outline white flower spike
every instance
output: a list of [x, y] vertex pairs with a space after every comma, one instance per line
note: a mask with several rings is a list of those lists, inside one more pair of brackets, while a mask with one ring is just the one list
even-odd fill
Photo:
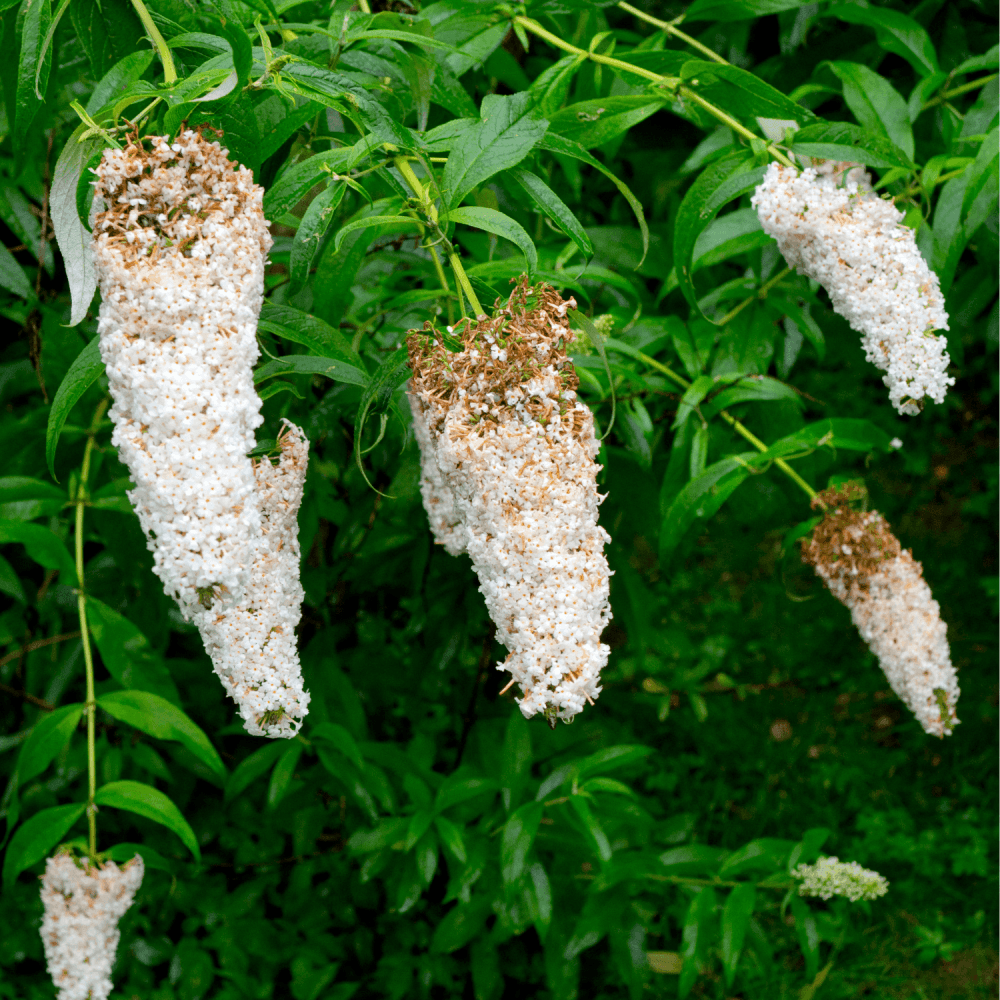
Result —
[[793, 878], [800, 880], [799, 895], [805, 897], [815, 897], [825, 900], [842, 895], [852, 902], [874, 900], [888, 893], [889, 882], [876, 871], [866, 869], [855, 862], [840, 862], [837, 857], [820, 857], [815, 865], [800, 864], [791, 874]]
[[460, 331], [462, 350], [452, 353], [430, 324], [407, 338], [413, 376], [409, 395], [422, 464], [422, 494], [436, 541], [452, 554], [469, 553], [497, 633], [511, 654], [498, 668], [508, 670], [522, 689], [521, 712], [528, 718], [541, 711], [553, 726], [557, 717], [569, 721], [600, 693], [599, 676], [610, 651], [599, 639], [611, 616], [608, 601], [609, 571], [602, 547], [611, 539], [598, 523], [597, 451], [592, 413], [576, 396], [577, 378], [565, 351], [573, 336], [565, 315], [574, 302], [564, 300], [549, 286], [530, 287], [523, 278], [504, 307]]
[[901, 224], [904, 215], [891, 203], [872, 192], [869, 176], [855, 164], [828, 161], [801, 171], [772, 162], [752, 198], [764, 231], [776, 239], [787, 264], [823, 284], [835, 308], [861, 336], [867, 360], [887, 373], [883, 378], [894, 407], [901, 414], [918, 415], [924, 396], [940, 403], [955, 380], [947, 375], [946, 339], [935, 332], [949, 328], [937, 274], [930, 270], [917, 248], [913, 230]]
[[85, 859], [79, 863], [70, 853], [60, 853], [48, 859], [42, 881], [41, 897], [44, 913], [40, 931], [49, 972], [58, 992], [58, 1000], [106, 1000], [112, 989], [111, 973], [120, 937], [118, 922], [131, 905], [144, 876], [143, 860], [139, 854], [120, 868], [112, 860], [98, 866]]
[[803, 560], [811, 564], [833, 595], [851, 610], [852, 620], [871, 650], [876, 654], [890, 686], [914, 714], [926, 732], [940, 737], [950, 735], [958, 720], [955, 708], [960, 692], [947, 641], [947, 627], [940, 617], [940, 609], [922, 575], [922, 568], [909, 551], [903, 550], [883, 517], [877, 512], [855, 512], [848, 503], [856, 495], [848, 485], [822, 492], [817, 499], [827, 505], [826, 515], [803, 545]]

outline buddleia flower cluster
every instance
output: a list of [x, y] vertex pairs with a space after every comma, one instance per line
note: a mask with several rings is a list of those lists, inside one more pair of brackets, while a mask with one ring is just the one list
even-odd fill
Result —
[[958, 721], [955, 708], [960, 692], [947, 641], [947, 628], [940, 616], [940, 608], [922, 574], [922, 565], [899, 543], [881, 513], [854, 511], [851, 502], [858, 495], [849, 484], [820, 493], [812, 505], [826, 507], [825, 515], [802, 545], [803, 560], [812, 565], [833, 595], [848, 607], [860, 634], [878, 658], [890, 686], [914, 714], [927, 733], [941, 737], [949, 735]]
[[58, 1000], [106, 1000], [112, 989], [111, 973], [120, 937], [118, 922], [130, 906], [143, 878], [144, 868], [141, 856], [137, 855], [120, 868], [111, 860], [98, 865], [87, 859], [79, 861], [68, 853], [59, 853], [47, 859], [45, 872], [42, 878], [41, 898], [44, 910], [41, 933], [48, 970], [58, 992]]
[[799, 895], [805, 897], [815, 897], [825, 900], [838, 896], [846, 897], [851, 902], [875, 900], [888, 892], [889, 882], [877, 872], [864, 868], [856, 862], [840, 862], [837, 857], [820, 857], [815, 865], [800, 864], [792, 872], [792, 877], [800, 881]]
[[573, 338], [566, 315], [574, 300], [565, 301], [549, 286], [531, 287], [523, 277], [505, 305], [456, 331], [452, 350], [431, 323], [407, 336], [413, 376], [408, 393], [421, 454], [423, 499], [435, 538], [451, 554], [469, 553], [499, 638], [511, 652], [500, 668], [509, 671], [521, 688], [520, 709], [526, 718], [542, 712], [553, 726], [557, 717], [569, 721], [600, 693], [599, 676], [610, 651], [599, 639], [611, 616], [608, 603], [609, 573], [603, 547], [611, 538], [598, 523], [597, 444], [591, 411], [576, 397], [577, 378], [565, 350]]
[[[263, 686], [238, 682], [240, 655], [219, 640], [245, 648], [266, 641], [268, 655], [256, 650], [254, 671], [280, 647], [291, 657], [294, 644], [289, 622], [298, 619], [298, 567], [284, 558], [281, 569], [293, 578], [268, 593], [297, 601], [279, 616], [272, 602], [267, 613], [282, 642], [258, 637], [256, 626], [242, 635], [220, 625], [241, 620], [264, 585], [253, 576], [269, 564], [270, 537], [262, 520], [263, 483], [248, 454], [255, 446], [254, 432], [262, 421], [251, 369], [258, 356], [256, 325], [263, 298], [265, 257], [272, 243], [262, 211], [262, 191], [247, 168], [229, 162], [226, 150], [195, 131], [184, 131], [172, 142], [157, 136], [106, 151], [97, 170], [92, 250], [102, 295], [99, 323], [100, 349], [112, 392], [113, 443], [136, 485], [129, 495], [154, 556], [154, 570], [187, 619], [195, 620], [205, 637], [217, 672], [238, 702], [251, 732], [268, 731], [276, 712], [305, 714], [297, 655], [280, 663], [279, 675]], [[294, 731], [285, 720], [281, 736]], [[294, 694], [277, 695], [278, 686]]]
[[883, 378], [894, 407], [902, 414], [919, 414], [924, 396], [940, 403], [955, 380], [947, 375], [946, 339], [935, 332], [949, 328], [938, 276], [930, 270], [917, 248], [913, 229], [902, 225], [903, 214], [890, 202], [872, 192], [869, 176], [858, 165], [828, 161], [801, 171], [772, 162], [751, 199], [765, 232], [775, 238], [787, 264], [821, 283], [828, 293], [834, 308], [860, 333], [867, 360], [887, 373]]

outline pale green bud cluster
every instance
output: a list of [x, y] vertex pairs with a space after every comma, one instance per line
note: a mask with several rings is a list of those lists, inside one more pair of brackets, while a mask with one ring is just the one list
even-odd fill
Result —
[[887, 893], [889, 882], [877, 872], [863, 868], [857, 862], [841, 862], [835, 857], [820, 857], [815, 865], [800, 864], [792, 873], [793, 877], [801, 880], [799, 895], [817, 897], [825, 900], [837, 896], [844, 896], [852, 902], [877, 899]]

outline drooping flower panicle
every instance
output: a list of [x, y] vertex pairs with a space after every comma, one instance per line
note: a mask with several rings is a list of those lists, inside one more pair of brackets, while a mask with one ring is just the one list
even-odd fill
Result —
[[227, 692], [236, 700], [249, 733], [289, 737], [297, 732], [310, 700], [303, 688], [295, 634], [302, 599], [296, 517], [306, 472], [309, 445], [300, 429], [291, 425], [282, 433], [279, 465], [249, 459], [262, 403], [254, 388], [252, 367], [258, 356], [256, 325], [263, 299], [265, 257], [272, 243], [261, 208], [263, 189], [253, 183], [251, 171], [228, 160], [226, 150], [189, 130], [170, 143], [159, 136], [106, 152], [97, 172], [96, 194], [104, 208], [95, 217], [93, 249], [102, 296], [99, 326], [101, 351], [113, 398], [113, 440], [136, 485], [129, 495], [154, 555], [154, 569], [187, 618], [195, 622]]
[[793, 878], [800, 880], [799, 895], [805, 897], [815, 897], [825, 900], [838, 896], [845, 897], [852, 902], [874, 900], [888, 893], [889, 882], [876, 871], [866, 869], [855, 862], [840, 862], [837, 857], [820, 857], [815, 865], [800, 864], [791, 873]]
[[236, 701], [248, 732], [254, 735], [293, 737], [307, 712], [310, 696], [304, 691], [295, 633], [301, 614], [303, 592], [299, 578], [300, 553], [297, 514], [302, 498], [308, 462], [308, 441], [300, 428], [287, 421], [278, 441], [282, 453], [276, 466], [267, 457], [255, 464], [256, 491], [260, 501], [262, 536], [256, 546], [247, 592], [242, 600], [217, 612], [207, 611], [196, 617], [206, 648], [227, 692]]
[[409, 394], [422, 465], [422, 494], [435, 538], [450, 554], [469, 553], [499, 638], [511, 653], [499, 668], [508, 670], [521, 689], [520, 709], [527, 718], [541, 711], [553, 725], [556, 717], [569, 720], [600, 693], [599, 676], [610, 651], [599, 639], [610, 618], [608, 565], [602, 549], [610, 537], [598, 523], [597, 451], [592, 412], [576, 397], [577, 378], [565, 351], [573, 336], [565, 314], [576, 303], [564, 300], [549, 286], [532, 287], [522, 278], [505, 305], [461, 329], [461, 350], [451, 351], [430, 323], [409, 335], [408, 344], [413, 376]]
[[828, 161], [801, 171], [772, 162], [752, 198], [764, 231], [776, 239], [787, 264], [821, 283], [828, 293], [835, 308], [861, 336], [867, 360], [887, 373], [883, 378], [894, 407], [902, 414], [919, 414], [924, 396], [940, 403], [955, 380], [947, 375], [948, 360], [946, 339], [935, 332], [949, 328], [938, 276], [930, 270], [916, 245], [913, 229], [901, 224], [904, 215], [890, 202], [873, 193], [868, 175], [857, 165]]
[[879, 661], [893, 691], [904, 701], [929, 735], [948, 736], [958, 721], [955, 708], [960, 692], [947, 641], [947, 628], [940, 616], [940, 609], [922, 575], [922, 565], [903, 549], [883, 517], [878, 512], [860, 512], [850, 509], [850, 486], [824, 491], [814, 501], [814, 505], [827, 504], [826, 515], [802, 544], [803, 560], [811, 564], [833, 595], [851, 610], [852, 620]]
[[138, 855], [121, 867], [110, 861], [98, 866], [86, 859], [79, 863], [70, 853], [60, 853], [47, 859], [41, 892], [44, 914], [40, 931], [49, 972], [58, 992], [58, 1000], [106, 1000], [112, 989], [111, 973], [120, 937], [118, 926], [121, 916], [128, 910], [143, 879], [144, 867], [142, 858]]
[[154, 570], [187, 618], [202, 607], [239, 600], [247, 586], [254, 540], [261, 532], [251, 459], [261, 402], [253, 386], [252, 367], [257, 357], [256, 324], [262, 302], [265, 257], [272, 243], [261, 207], [262, 191], [246, 168], [235, 169], [220, 146], [187, 130], [170, 145], [162, 136], [149, 139], [150, 150], [136, 140], [122, 150], [107, 149], [97, 170], [96, 195], [105, 207], [94, 219], [93, 251], [102, 297], [99, 322], [100, 348], [114, 401], [110, 416], [115, 426], [112, 441], [136, 485], [129, 495], [154, 556]]

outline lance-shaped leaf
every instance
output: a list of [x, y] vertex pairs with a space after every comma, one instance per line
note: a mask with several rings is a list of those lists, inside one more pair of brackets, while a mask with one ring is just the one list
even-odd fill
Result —
[[[99, 351], [99, 338], [96, 337], [86, 345], [74, 361], [61, 382], [51, 405], [47, 424], [45, 448], [46, 461], [51, 474], [55, 479], [54, 461], [59, 438], [70, 412], [83, 395], [105, 370]], [[94, 294], [92, 286], [90, 294]]]
[[874, 28], [880, 47], [901, 57], [910, 63], [920, 77], [935, 73], [938, 69], [937, 55], [929, 34], [923, 26], [907, 14], [887, 7], [865, 7], [853, 4], [833, 5], [822, 12], [824, 16], [831, 16], [850, 23], [863, 25]]
[[711, 930], [716, 902], [716, 894], [713, 888], [705, 887], [691, 901], [683, 925], [681, 954], [683, 961], [678, 988], [678, 996], [684, 998], [690, 993], [698, 974], [699, 959], [705, 954], [710, 942]]
[[444, 170], [442, 180], [443, 201], [448, 209], [458, 206], [467, 194], [500, 171], [519, 164], [542, 137], [548, 127], [548, 121], [533, 116], [530, 97], [526, 92], [508, 96], [488, 95], [482, 102], [480, 122], [466, 132], [452, 149]]
[[347, 188], [346, 184], [331, 184], [313, 200], [308, 207], [296, 232], [290, 256], [289, 273], [292, 286], [298, 290], [308, 279], [310, 269], [326, 238], [338, 207], [343, 198]]
[[749, 119], [759, 117], [789, 120], [803, 124], [816, 121], [816, 115], [752, 73], [734, 66], [701, 60], [693, 59], [685, 62], [680, 71], [681, 78], [694, 86], [696, 79], [703, 83], [708, 76], [723, 81], [729, 85], [726, 89], [731, 100], [725, 103], [726, 108]]
[[527, 194], [534, 205], [550, 219], [571, 238], [584, 255], [589, 257], [593, 255], [593, 245], [582, 225], [562, 199], [537, 175], [523, 168], [516, 168], [508, 174]]
[[382, 362], [366, 386], [356, 415], [354, 434], [355, 444], [354, 449], [356, 462], [366, 482], [371, 486], [362, 463], [362, 435], [369, 413], [384, 413], [390, 404], [394, 393], [410, 376], [406, 348], [400, 348]]
[[721, 920], [723, 966], [727, 987], [732, 985], [743, 946], [756, 901], [756, 890], [753, 884], [746, 883], [736, 887], [730, 892], [723, 909]]
[[4, 246], [0, 245], [0, 286], [25, 299], [30, 299], [34, 295], [31, 286], [25, 273], [9, 250]]
[[550, 122], [551, 131], [580, 144], [583, 148], [588, 149], [603, 145], [649, 117], [664, 106], [666, 100], [649, 94], [638, 94], [606, 97], [578, 102], [554, 113]]
[[22, 787], [32, 778], [44, 771], [69, 740], [76, 729], [85, 707], [81, 703], [61, 707], [39, 719], [22, 747], [18, 758], [17, 771], [18, 783]]
[[419, 232], [422, 228], [419, 220], [408, 216], [395, 214], [393, 215], [384, 215], [370, 216], [358, 219], [346, 224], [337, 231], [333, 249], [335, 253], [339, 250], [341, 245], [348, 234], [357, 230], [383, 226], [410, 229], [417, 228]]
[[449, 221], [468, 225], [507, 239], [515, 244], [523, 252], [526, 262], [529, 281], [537, 267], [538, 258], [534, 242], [521, 225], [505, 214], [490, 208], [468, 206], [452, 209], [449, 214]]
[[280, 359], [272, 360], [254, 371], [254, 382], [258, 383], [278, 375], [322, 375], [332, 380], [357, 385], [366, 385], [369, 379], [366, 373], [354, 366], [332, 358], [303, 355], [290, 355]]
[[0, 521], [0, 544], [18, 543], [23, 544], [29, 557], [44, 568], [62, 572], [65, 584], [76, 582], [76, 572], [74, 562], [62, 539], [49, 528], [43, 525], [25, 521], [4, 519]]
[[87, 805], [80, 803], [74, 803], [41, 810], [24, 823], [14, 834], [6, 850], [3, 868], [3, 884], [9, 887], [21, 872], [45, 858], [64, 838], [67, 833], [84, 814]]
[[287, 748], [283, 741], [278, 740], [268, 743], [257, 750], [239, 764], [233, 771], [226, 783], [224, 794], [224, 800], [228, 802], [238, 795], [255, 780], [267, 772]]
[[130, 690], [106, 693], [98, 698], [98, 706], [114, 717], [158, 739], [177, 741], [183, 744], [196, 757], [204, 763], [224, 782], [227, 776], [227, 771], [218, 753], [203, 730], [178, 707], [160, 696], [146, 691]]
[[695, 0], [685, 11], [685, 19], [689, 21], [736, 21], [757, 18], [805, 6], [810, 0]]
[[96, 791], [95, 802], [98, 806], [117, 808], [132, 812], [165, 826], [178, 836], [199, 863], [201, 859], [200, 848], [193, 830], [176, 805], [163, 793], [154, 787], [130, 780], [123, 780], [104, 785]]
[[897, 146], [912, 160], [914, 153], [914, 140], [907, 103], [889, 81], [861, 63], [841, 61], [832, 61], [822, 64], [831, 70], [841, 82], [845, 101], [860, 124], [866, 128], [883, 135]]
[[274, 809], [289, 792], [298, 763], [305, 748], [303, 743], [295, 739], [285, 745], [282, 753], [275, 765], [269, 785], [267, 796], [267, 809]]
[[318, 182], [346, 168], [351, 149], [337, 148], [317, 154], [287, 168], [265, 193], [263, 203], [264, 212], [272, 219], [279, 219], [287, 212], [291, 211]]
[[847, 122], [819, 122], [804, 127], [795, 133], [792, 144], [793, 151], [797, 154], [819, 158], [855, 162], [874, 167], [900, 167], [909, 169], [914, 167], [910, 157], [893, 142], [877, 132]]
[[527, 855], [534, 841], [544, 810], [544, 805], [540, 802], [531, 802], [523, 805], [513, 812], [504, 825], [500, 848], [501, 871], [505, 882], [510, 883], [515, 881], [525, 872]]
[[313, 353], [345, 362], [359, 368], [363, 365], [360, 358], [345, 335], [318, 317], [286, 305], [277, 305], [265, 300], [258, 328], [295, 343], [308, 347]]

